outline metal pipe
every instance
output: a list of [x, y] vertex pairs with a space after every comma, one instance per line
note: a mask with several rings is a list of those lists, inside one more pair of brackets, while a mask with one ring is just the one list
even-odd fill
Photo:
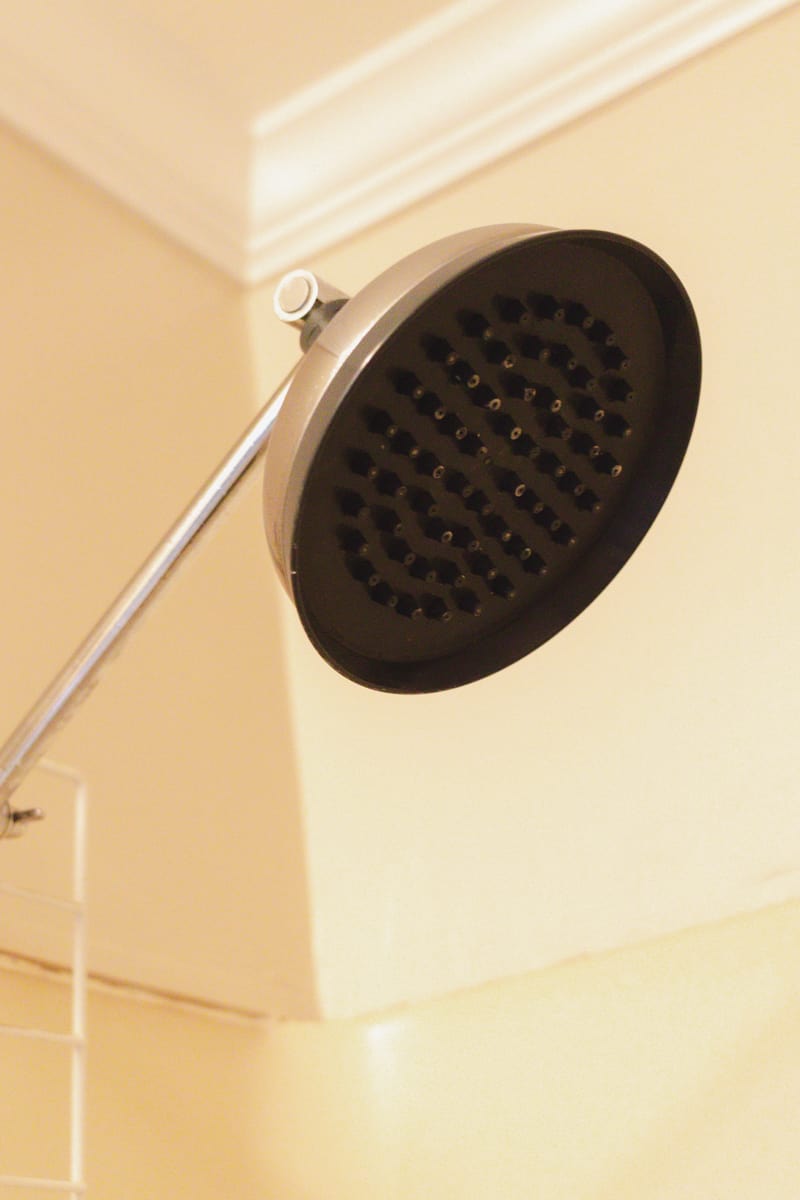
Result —
[[140, 612], [144, 610], [156, 590], [253, 464], [265, 447], [293, 376], [292, 372], [260, 412], [210, 478], [21, 722], [0, 750], [0, 807], [9, 812], [8, 799], [43, 751], [46, 740], [71, 714], [96, 681], [98, 671]]

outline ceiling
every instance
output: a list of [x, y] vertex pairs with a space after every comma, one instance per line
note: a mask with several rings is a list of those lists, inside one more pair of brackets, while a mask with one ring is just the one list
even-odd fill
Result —
[[[336, 3], [317, 0], [298, 4], [279, 3], [274, 0], [184, 0], [122, 0], [114, 5], [112, 26], [124, 21], [134, 28], [136, 39], [150, 42], [157, 56], [181, 61], [216, 102], [229, 105], [247, 118], [283, 103], [288, 98], [408, 30], [413, 25], [452, 7], [451, 0], [382, 0], [376, 4], [358, 4], [345, 9]], [[94, 21], [109, 21], [109, 5], [101, 0], [92, 0], [87, 6]], [[470, 1], [470, 11], [495, 7], [497, 0]]]
[[543, 0], [412, 0], [347, 7], [315, 0], [292, 6], [257, 0], [177, 0], [165, 5], [152, 0], [67, 0], [49, 6], [6, 0], [0, 38], [0, 115], [205, 258], [245, 283], [262, 281], [507, 155], [788, 5], [788, 0], [566, 0], [556, 5]]

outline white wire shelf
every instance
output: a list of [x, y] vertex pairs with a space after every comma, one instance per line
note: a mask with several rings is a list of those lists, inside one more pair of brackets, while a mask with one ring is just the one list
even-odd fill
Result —
[[8, 1036], [16, 1038], [38, 1040], [72, 1046], [79, 1044], [80, 1040], [73, 1035], [42, 1029], [0, 1024], [0, 1036]]
[[0, 1173], [0, 1188], [55, 1193], [78, 1199], [87, 1195], [84, 1173], [87, 1011], [86, 877], [88, 789], [83, 778], [71, 769], [43, 759], [37, 766], [70, 784], [74, 795], [74, 824], [72, 882], [72, 897], [64, 898], [0, 881], [0, 895], [69, 913], [72, 919], [71, 988], [70, 1002], [71, 1016], [70, 1032], [65, 1032], [0, 1023], [0, 1039], [12, 1038], [22, 1041], [36, 1041], [67, 1047], [70, 1052], [69, 1121], [69, 1179], [58, 1179]]
[[87, 1194], [85, 1184], [79, 1184], [69, 1180], [38, 1179], [27, 1176], [22, 1177], [6, 1176], [0, 1176], [0, 1186], [25, 1190], [44, 1192], [44, 1191], [65, 1194], [71, 1197], [82, 1197]]
[[72, 900], [36, 891], [0, 881], [0, 895], [4, 895], [25, 901], [50, 907], [66, 912], [75, 914], [81, 912], [81, 905]]

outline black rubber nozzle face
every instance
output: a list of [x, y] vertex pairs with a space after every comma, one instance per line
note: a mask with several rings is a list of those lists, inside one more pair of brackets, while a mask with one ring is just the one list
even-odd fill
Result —
[[396, 692], [432, 691], [460, 685], [500, 669], [535, 649], [580, 613], [617, 573], [649, 528], [673, 483], [690, 436], [699, 392], [700, 346], [694, 314], [681, 284], [661, 260], [639, 244], [602, 232], [562, 232], [532, 238], [487, 257], [429, 298], [387, 338], [351, 386], [316, 450], [301, 498], [293, 542], [293, 580], [298, 610], [315, 645], [338, 670], [364, 685]]

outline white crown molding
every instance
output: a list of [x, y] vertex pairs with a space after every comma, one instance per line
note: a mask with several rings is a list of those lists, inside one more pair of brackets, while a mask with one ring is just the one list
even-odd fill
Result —
[[265, 279], [505, 155], [792, 4], [790, 0], [563, 0], [558, 5], [519, 0], [461, 0], [270, 110], [247, 114], [212, 92], [193, 61], [154, 41], [151, 31], [117, 6], [82, 8], [70, 3], [42, 6], [11, 0], [0, 36], [0, 113], [11, 123], [187, 245], [245, 283]]

